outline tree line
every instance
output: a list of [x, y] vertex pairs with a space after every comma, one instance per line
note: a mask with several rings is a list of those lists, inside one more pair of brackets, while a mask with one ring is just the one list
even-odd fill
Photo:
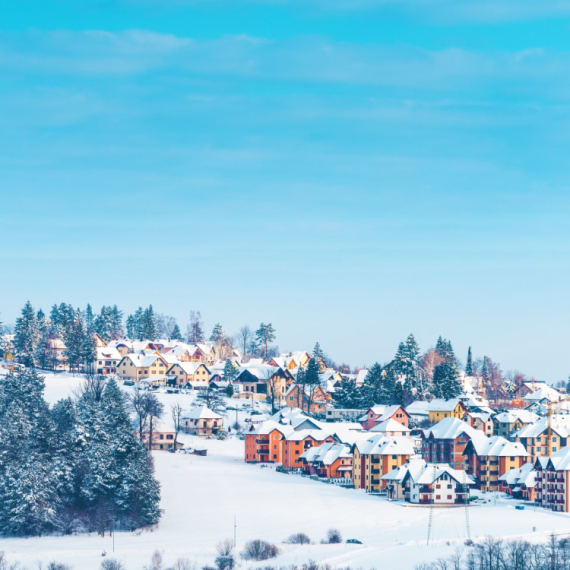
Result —
[[97, 531], [102, 533], [113, 528], [131, 529], [156, 524], [160, 518], [160, 485], [154, 477], [151, 455], [135, 435], [123, 394], [114, 380], [105, 381], [93, 376], [80, 388], [75, 397], [61, 400], [50, 408], [43, 397], [44, 380], [33, 368], [18, 374], [10, 373], [0, 385], [0, 512], [0, 532], [4, 535], [38, 535], [51, 532]]

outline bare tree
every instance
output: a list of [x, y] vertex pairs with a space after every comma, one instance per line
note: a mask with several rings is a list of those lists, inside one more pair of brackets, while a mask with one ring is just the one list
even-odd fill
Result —
[[254, 333], [248, 325], [246, 325], [241, 327], [235, 338], [236, 345], [238, 349], [241, 353], [243, 361], [247, 363], [248, 357], [248, 352], [252, 343], [254, 340]]
[[183, 409], [179, 402], [174, 402], [171, 406], [171, 418], [172, 418], [175, 431], [174, 442], [174, 451], [177, 447], [177, 441], [178, 433], [182, 427], [182, 415]]
[[432, 348], [430, 348], [423, 356], [420, 361], [420, 366], [424, 374], [427, 378], [430, 384], [433, 379], [434, 370], [437, 366], [443, 362], [443, 359], [439, 353]]
[[284, 397], [284, 391], [285, 381], [278, 373], [278, 368], [275, 372], [267, 371], [264, 374], [264, 381], [266, 385], [266, 391], [267, 389], [266, 398], [267, 402], [271, 405], [271, 415], [275, 414], [282, 406], [280, 405]]
[[147, 393], [147, 407], [149, 423], [149, 451], [152, 450], [153, 427], [153, 423], [155, 419], [159, 419], [163, 415], [164, 411], [164, 406], [153, 393]]
[[171, 316], [163, 314], [155, 314], [155, 324], [158, 338], [163, 338], [169, 340], [171, 340], [174, 329], [176, 325], [176, 319]]
[[86, 376], [86, 381], [77, 388], [73, 392], [77, 399], [84, 397], [88, 397], [94, 401], [100, 401], [102, 397], [105, 387], [105, 380], [104, 376], [94, 374], [89, 372]]
[[204, 336], [203, 327], [204, 327], [200, 311], [190, 311], [190, 322], [187, 328], [188, 343], [195, 344], [204, 341], [205, 337]]
[[139, 437], [142, 441], [144, 431], [148, 417], [148, 394], [140, 390], [140, 388], [136, 387], [133, 393], [129, 395], [129, 402], [130, 406], [137, 418], [139, 426]]

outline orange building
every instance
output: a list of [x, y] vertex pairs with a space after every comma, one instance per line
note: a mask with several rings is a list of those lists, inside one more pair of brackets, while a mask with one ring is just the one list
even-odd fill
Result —
[[340, 479], [352, 478], [352, 454], [349, 446], [345, 444], [326, 443], [318, 447], [313, 447], [309, 449], [300, 456], [303, 471], [324, 478]]
[[286, 393], [286, 401], [287, 407], [295, 408], [299, 408], [305, 412], [326, 414], [327, 395], [321, 386], [317, 386], [311, 394], [311, 387], [307, 386], [302, 386], [298, 384], [293, 384]]
[[364, 430], [370, 430], [379, 424], [390, 419], [393, 419], [408, 428], [410, 415], [401, 405], [393, 405], [389, 406], [385, 405], [376, 405], [370, 408], [369, 408], [365, 415], [360, 418], [359, 420]]
[[334, 437], [331, 435], [321, 430], [315, 430], [312, 429], [296, 431], [291, 433], [282, 441], [283, 449], [283, 466], [289, 468], [302, 468], [302, 462], [299, 458], [304, 452], [313, 447], [317, 447], [325, 443], [334, 443]]
[[280, 424], [273, 420], [268, 420], [260, 424], [251, 426], [250, 430], [245, 435], [245, 462], [258, 462], [283, 463], [283, 442], [284, 438], [295, 430], [290, 426]]

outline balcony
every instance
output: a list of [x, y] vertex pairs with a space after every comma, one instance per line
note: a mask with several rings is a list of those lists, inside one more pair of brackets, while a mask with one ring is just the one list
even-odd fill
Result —
[[373, 469], [375, 468], [371, 469], [372, 474], [380, 474], [380, 469]]

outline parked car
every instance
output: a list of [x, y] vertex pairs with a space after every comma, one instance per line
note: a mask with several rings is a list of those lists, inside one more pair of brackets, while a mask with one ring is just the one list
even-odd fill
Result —
[[134, 386], [134, 384], [135, 384], [133, 380], [125, 380], [124, 383], [125, 386]]
[[346, 543], [353, 544], [362, 544], [362, 542], [356, 539], [348, 539], [347, 538]]

